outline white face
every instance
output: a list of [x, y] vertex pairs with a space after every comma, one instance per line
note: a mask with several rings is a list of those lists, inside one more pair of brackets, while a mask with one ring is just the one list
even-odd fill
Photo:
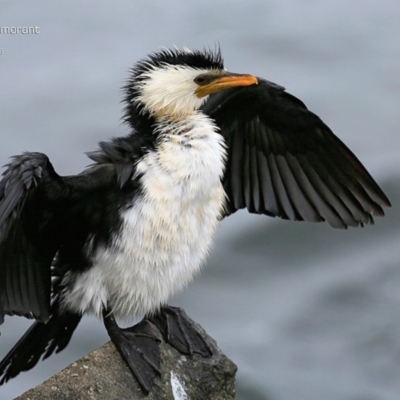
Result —
[[208, 97], [199, 98], [195, 92], [198, 87], [194, 80], [199, 74], [210, 72], [210, 70], [202, 69], [197, 69], [186, 66], [166, 65], [159, 67], [155, 67], [141, 75], [145, 78], [140, 84], [140, 89], [141, 95], [136, 99], [144, 104], [146, 110], [153, 115], [182, 115], [190, 113], [200, 108]]

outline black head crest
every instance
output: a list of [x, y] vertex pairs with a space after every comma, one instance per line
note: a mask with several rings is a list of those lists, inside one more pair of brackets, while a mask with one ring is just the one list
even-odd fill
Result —
[[187, 48], [163, 49], [157, 52], [152, 53], [146, 58], [138, 62], [133, 69], [136, 75], [139, 75], [152, 67], [161, 67], [166, 64], [180, 66], [186, 66], [194, 68], [209, 69], [224, 69], [224, 64], [219, 46], [216, 50], [206, 49], [201, 51], [197, 50], [191, 50]]

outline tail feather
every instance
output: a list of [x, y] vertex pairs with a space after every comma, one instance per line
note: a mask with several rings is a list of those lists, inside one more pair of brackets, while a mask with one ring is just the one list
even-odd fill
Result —
[[58, 301], [53, 304], [50, 318], [45, 322], [36, 321], [28, 330], [0, 363], [0, 385], [17, 376], [20, 372], [27, 371], [33, 368], [43, 355], [43, 360], [49, 357], [55, 352], [57, 353], [63, 350], [68, 344], [74, 332], [82, 317], [81, 315], [68, 312], [59, 312]]

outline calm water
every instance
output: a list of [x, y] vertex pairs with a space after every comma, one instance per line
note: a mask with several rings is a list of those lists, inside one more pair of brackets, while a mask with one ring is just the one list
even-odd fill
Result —
[[[357, 154], [390, 197], [394, 207], [375, 226], [357, 230], [337, 231], [323, 225], [292, 223], [239, 213], [223, 222], [213, 252], [202, 274], [173, 304], [181, 306], [217, 340], [220, 346], [238, 365], [238, 400], [398, 400], [400, 396], [400, 216], [399, 212], [400, 126], [400, 2], [327, 0], [323, 2], [286, 0], [282, 1], [204, 1], [197, 4], [181, 1], [153, 1], [146, 4], [124, 0], [115, 3], [73, 0], [66, 2], [0, 0], [0, 26], [39, 26], [38, 35], [0, 35], [0, 131], [1, 138], [0, 163], [4, 164], [9, 156], [25, 150], [38, 150], [48, 154], [59, 174], [78, 173], [88, 162], [83, 153], [96, 147], [97, 141], [127, 133], [121, 125], [121, 87], [133, 62], [161, 46], [173, 45], [200, 48], [220, 42], [228, 70], [253, 73], [279, 83], [306, 102]], [[76, 333], [68, 349], [0, 388], [0, 400], [9, 400], [38, 383], [107, 340], [102, 323], [87, 317]], [[3, 326], [0, 341], [0, 357], [8, 351], [31, 323], [13, 317]]]

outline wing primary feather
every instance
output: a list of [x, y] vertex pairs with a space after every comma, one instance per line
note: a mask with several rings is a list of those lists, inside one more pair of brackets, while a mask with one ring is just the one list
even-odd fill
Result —
[[10, 253], [10, 256], [6, 256], [5, 258], [12, 266], [13, 267], [8, 269], [9, 273], [6, 276], [6, 281], [5, 294], [7, 301], [8, 305], [18, 305], [18, 302], [16, 297], [17, 295], [17, 291], [16, 293], [14, 274], [15, 276], [16, 270], [15, 265], [13, 265], [13, 261]]
[[258, 161], [260, 177], [261, 187], [261, 191], [263, 198], [263, 212], [271, 216], [281, 215], [282, 212], [278, 204], [275, 192], [273, 188], [272, 179], [270, 171], [266, 157], [263, 153], [259, 152], [257, 156], [258, 156]]
[[296, 216], [292, 206], [288, 198], [284, 187], [280, 177], [278, 168], [277, 167], [274, 155], [270, 154], [267, 158], [269, 168], [270, 172], [273, 189], [278, 200], [280, 210], [280, 214], [277, 214], [284, 219], [290, 219], [295, 220]]
[[344, 228], [348, 225], [354, 225], [354, 219], [350, 212], [343, 206], [341, 215], [328, 203], [325, 196], [316, 189], [321, 187], [321, 182], [317, 183], [319, 179], [318, 177], [313, 177], [311, 173], [307, 174], [309, 166], [300, 164], [299, 159], [289, 153], [286, 158], [286, 159], [302, 190], [305, 195], [313, 205], [321, 217], [322, 220], [326, 220], [332, 226], [336, 228]]
[[320, 215], [313, 206], [312, 202], [310, 202], [303, 190], [302, 186], [300, 185], [287, 160], [288, 155], [278, 155], [276, 158], [277, 165], [280, 172], [281, 177], [287, 193], [296, 211], [300, 218], [297, 219], [308, 221], [317, 222], [323, 220]]
[[365, 211], [362, 205], [359, 200], [350, 189], [347, 185], [346, 182], [342, 183], [343, 177], [335, 178], [332, 174], [328, 172], [326, 165], [320, 165], [317, 171], [319, 175], [324, 181], [330, 189], [332, 196], [341, 200], [342, 204], [344, 204], [351, 213], [354, 219], [358, 224], [369, 223], [373, 223], [373, 219], [371, 215]]
[[[320, 210], [323, 212], [322, 217], [332, 226], [336, 228], [345, 228], [348, 226], [343, 221], [341, 215], [346, 214], [348, 215], [346, 208], [340, 199], [332, 191], [327, 185], [325, 181], [308, 162], [306, 157], [300, 154], [297, 159], [314, 190], [318, 193], [320, 197], [324, 202], [326, 207]], [[351, 225], [354, 225], [353, 217], [351, 221]]]
[[260, 131], [261, 147], [260, 147], [263, 151], [258, 154], [258, 158], [260, 167], [261, 183], [261, 190], [263, 194], [264, 202], [264, 208], [267, 213], [272, 216], [279, 216], [283, 214], [282, 210], [279, 204], [272, 180], [272, 173], [270, 169], [267, 156], [271, 151], [271, 147], [268, 140], [268, 136], [266, 132], [266, 128], [260, 124], [259, 127]]
[[346, 185], [353, 194], [358, 200], [362, 206], [365, 211], [373, 215], [378, 216], [383, 216], [384, 214], [383, 208], [371, 198], [368, 192], [365, 188], [360, 182], [357, 178], [357, 176], [351, 176], [351, 174], [348, 178], [349, 183], [350, 184]]
[[33, 267], [33, 266], [27, 268], [27, 288], [29, 300], [29, 304], [32, 304], [32, 313], [36, 316], [40, 314], [40, 311], [36, 305], [37, 301], [37, 292], [36, 294], [37, 286], [35, 280], [35, 271]]
[[[332, 139], [335, 143], [338, 154], [338, 159], [341, 158], [346, 161], [347, 165], [345, 171], [348, 176], [355, 178], [366, 192], [369, 198], [380, 207], [383, 213], [383, 211], [382, 207], [390, 207], [391, 205], [389, 200], [366, 169], [358, 159], [346, 145], [339, 139], [332, 134]], [[378, 214], [381, 215], [385, 214]]]
[[251, 212], [255, 212], [254, 207], [252, 195], [252, 176], [251, 153], [251, 148], [249, 144], [245, 142], [243, 149], [243, 165], [241, 173], [242, 173], [243, 189], [245, 202], [247, 209]]
[[25, 293], [27, 288], [26, 283], [26, 274], [24, 270], [24, 266], [25, 256], [22, 252], [17, 259], [18, 261], [14, 267], [14, 286], [15, 296], [17, 300], [17, 309], [24, 310], [25, 308], [26, 299], [24, 295], [24, 291]]
[[253, 129], [254, 140], [251, 144], [251, 171], [252, 193], [253, 201], [255, 212], [259, 214], [262, 213], [262, 204], [263, 202], [261, 189], [260, 185], [261, 179], [259, 168], [258, 155], [261, 151], [259, 135], [257, 128], [258, 124], [256, 120], [252, 122], [254, 126]]
[[259, 182], [258, 160], [257, 153], [258, 152], [256, 147], [252, 145], [251, 150], [251, 176], [252, 194], [254, 209], [256, 213], [261, 213], [261, 194]]
[[283, 183], [280, 174], [276, 161], [275, 157], [281, 153], [281, 144], [276, 142], [279, 142], [278, 135], [274, 135], [274, 133], [267, 127], [267, 132], [270, 145], [271, 152], [268, 154], [267, 158], [272, 180], [273, 186], [282, 209], [283, 213], [282, 218], [286, 219], [295, 220], [299, 219], [296, 212], [289, 198]]
[[318, 164], [318, 168], [311, 167], [309, 159], [312, 158], [303, 156], [299, 158], [303, 165], [309, 165], [308, 168], [304, 168], [304, 170], [317, 191], [321, 194], [327, 203], [331, 205], [336, 211], [341, 219], [343, 220], [343, 216], [351, 215], [351, 221], [348, 221], [350, 226], [359, 226], [359, 223], [366, 220], [366, 213], [360, 213], [360, 205], [353, 195], [344, 188], [339, 186], [333, 177], [327, 171], [323, 165]]

